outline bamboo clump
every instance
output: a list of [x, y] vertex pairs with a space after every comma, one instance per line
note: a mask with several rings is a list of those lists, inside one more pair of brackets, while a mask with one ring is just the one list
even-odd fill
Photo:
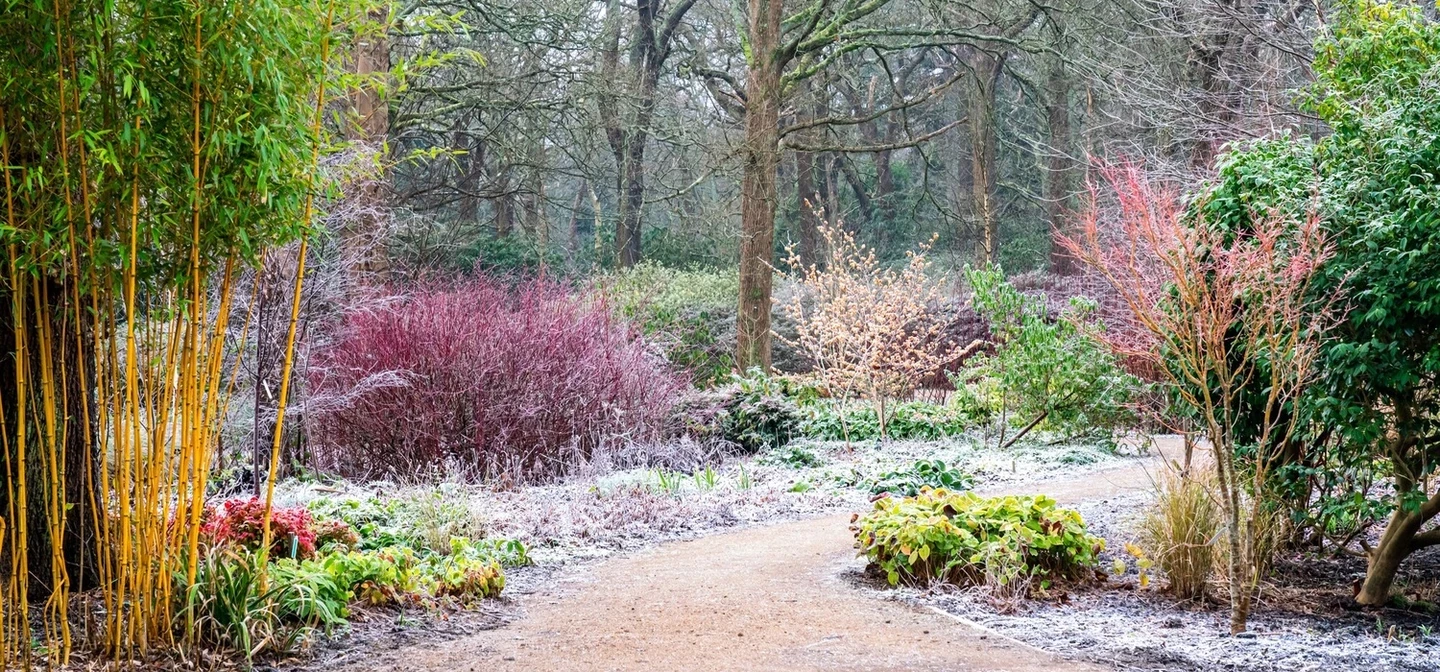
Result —
[[[181, 17], [131, 7], [133, 16], [102, 2], [51, 0], [48, 17], [30, 6], [19, 20], [47, 26], [46, 50], [33, 49], [37, 80], [49, 80], [48, 109], [33, 107], [11, 89], [0, 95], [0, 158], [3, 162], [5, 268], [0, 274], [0, 302], [6, 303], [4, 338], [13, 341], [0, 394], [0, 447], [4, 456], [6, 506], [0, 510], [0, 668], [65, 665], [76, 646], [75, 626], [83, 627], [81, 641], [118, 661], [186, 643], [196, 628], [179, 591], [195, 582], [202, 553], [201, 529], [222, 420], [238, 373], [251, 315], [235, 328], [234, 286], [243, 269], [270, 248], [306, 230], [313, 213], [313, 184], [324, 104], [323, 83], [333, 9], [326, 10], [282, 0], [185, 5]], [[310, 93], [294, 110], [263, 99], [309, 134], [312, 147], [288, 157], [296, 198], [286, 200], [268, 191], [264, 176], [246, 183], [231, 155], [236, 112], [257, 94], [243, 76], [256, 67], [241, 46], [255, 41], [232, 32], [297, 7], [310, 13], [321, 47], [296, 78]], [[302, 235], [275, 434], [278, 450], [292, 365], [306, 248]], [[147, 81], [133, 73], [167, 57], [184, 62], [188, 83]], [[264, 527], [267, 543], [276, 456], [272, 458]], [[186, 171], [172, 170], [161, 159], [183, 156]], [[170, 52], [144, 50], [148, 39], [174, 47]], [[71, 615], [72, 604], [85, 607], [80, 619]], [[75, 590], [93, 588], [77, 601]]]

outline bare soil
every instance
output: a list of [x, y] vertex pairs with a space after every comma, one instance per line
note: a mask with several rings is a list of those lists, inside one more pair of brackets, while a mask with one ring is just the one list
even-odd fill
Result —
[[[654, 547], [632, 555], [594, 564], [567, 579], [553, 581], [515, 600], [522, 614], [507, 625], [441, 642], [426, 641], [351, 657], [333, 670], [443, 670], [447, 672], [506, 670], [656, 670], [683, 669], [729, 671], [786, 670], [990, 670], [1018, 672], [1063, 669], [1085, 672], [1110, 668], [1068, 660], [930, 609], [894, 600], [878, 600], [851, 580], [864, 568], [853, 549], [846, 514], [757, 527]], [[1067, 504], [1151, 487], [1146, 461], [1023, 487], [1009, 486], [986, 494], [1043, 492]]]

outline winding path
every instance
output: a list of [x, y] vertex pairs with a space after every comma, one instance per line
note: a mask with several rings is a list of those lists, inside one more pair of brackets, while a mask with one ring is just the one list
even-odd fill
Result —
[[[669, 544], [595, 565], [574, 579], [519, 598], [525, 615], [508, 626], [448, 642], [395, 649], [352, 669], [396, 669], [453, 672], [511, 670], [546, 672], [703, 670], [728, 672], [773, 670], [926, 671], [994, 670], [1019, 672], [1047, 670], [1098, 671], [1106, 668], [1067, 660], [1002, 638], [943, 615], [865, 593], [846, 582], [845, 575], [864, 564], [854, 556], [847, 514], [752, 528]], [[1154, 463], [1139, 463], [987, 494], [1045, 492], [1065, 504], [1098, 499], [1149, 486]]]

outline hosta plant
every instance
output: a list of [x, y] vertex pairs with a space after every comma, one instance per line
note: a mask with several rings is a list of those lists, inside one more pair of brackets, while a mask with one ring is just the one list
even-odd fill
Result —
[[[888, 412], [886, 423], [886, 435], [889, 439], [932, 441], [962, 434], [972, 422], [968, 416], [949, 407], [920, 402], [896, 403]], [[800, 431], [809, 438], [831, 441], [869, 441], [881, 438], [878, 406], [866, 404], [816, 406], [814, 412], [802, 425]]]
[[916, 496], [925, 488], [945, 489], [951, 491], [961, 491], [968, 490], [973, 486], [974, 478], [969, 474], [947, 465], [942, 460], [918, 460], [909, 467], [884, 473], [876, 477], [871, 483], [871, 492], [875, 494], [888, 493], [901, 496]]
[[879, 499], [871, 512], [858, 518], [852, 528], [859, 552], [892, 584], [943, 581], [964, 585], [991, 583], [1005, 584], [1037, 578], [1043, 583], [1058, 577], [1078, 577], [1095, 565], [1105, 541], [1088, 533], [1079, 512], [1058, 507], [1054, 499], [1041, 495], [985, 498], [968, 492], [926, 488], [913, 497]]

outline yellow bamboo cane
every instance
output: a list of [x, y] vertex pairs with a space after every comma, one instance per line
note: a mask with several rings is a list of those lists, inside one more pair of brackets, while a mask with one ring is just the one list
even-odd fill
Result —
[[[307, 173], [307, 188], [302, 218], [303, 233], [300, 241], [290, 316], [286, 341], [286, 350], [282, 371], [276, 421], [272, 443], [263, 514], [261, 553], [261, 585], [265, 586], [266, 576], [265, 566], [273, 536], [271, 524], [274, 490], [283, 435], [283, 426], [288, 400], [289, 384], [293, 366], [294, 344], [300, 308], [308, 245], [308, 231], [313, 213], [313, 187], [315, 170], [318, 164], [325, 95], [325, 77], [323, 71], [319, 79], [312, 129], [314, 139], [310, 169]], [[321, 67], [328, 65], [331, 27], [333, 22], [334, 0], [328, 6], [321, 52]]]

